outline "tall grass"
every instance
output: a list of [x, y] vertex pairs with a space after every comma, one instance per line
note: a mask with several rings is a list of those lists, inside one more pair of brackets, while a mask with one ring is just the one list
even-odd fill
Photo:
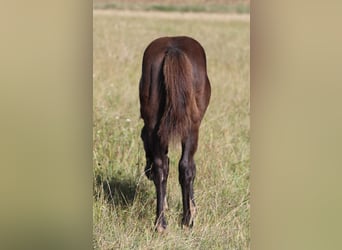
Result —
[[[250, 165], [249, 134], [249, 22], [210, 20], [185, 20], [99, 15], [94, 15], [93, 90], [94, 102], [94, 166], [93, 241], [95, 249], [219, 249], [249, 249], [250, 240], [249, 169]], [[169, 209], [165, 214], [169, 225], [167, 234], [157, 235], [153, 230], [156, 203], [154, 185], [144, 175], [145, 158], [140, 133], [143, 124], [139, 116], [138, 84], [141, 71], [141, 63], [143, 52], [148, 43], [157, 37], [166, 35], [188, 35], [198, 40], [206, 50], [208, 65], [208, 72], [212, 87], [212, 95], [210, 104], [200, 129], [199, 147], [195, 158], [197, 165], [197, 174], [195, 182], [195, 195], [198, 211], [194, 227], [191, 231], [187, 232], [180, 229], [180, 222], [182, 209], [181, 192], [178, 182], [178, 163], [180, 150], [180, 146], [170, 147], [170, 171], [167, 190]]]

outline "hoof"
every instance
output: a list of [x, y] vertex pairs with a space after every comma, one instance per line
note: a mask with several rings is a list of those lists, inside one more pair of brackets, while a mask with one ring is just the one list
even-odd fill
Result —
[[186, 231], [190, 231], [193, 227], [193, 221], [192, 220], [189, 224], [185, 224], [183, 222], [181, 226], [182, 228], [182, 229]]
[[164, 233], [166, 231], [167, 225], [167, 224], [164, 218], [159, 218], [161, 219], [157, 219], [155, 223], [155, 227], [154, 228], [156, 232], [160, 233]]
[[186, 225], [182, 225], [182, 229], [186, 232], [189, 232], [191, 229], [191, 227]]
[[161, 226], [163, 225], [158, 225], [156, 228], [156, 232], [160, 233], [158, 234], [163, 234], [167, 232], [166, 227]]

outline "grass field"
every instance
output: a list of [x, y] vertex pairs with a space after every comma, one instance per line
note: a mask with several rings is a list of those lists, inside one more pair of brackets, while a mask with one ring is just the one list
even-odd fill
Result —
[[231, 13], [250, 13], [250, 0], [193, 0], [189, 1], [183, 0], [167, 0], [163, 1], [157, 0], [93, 0], [93, 7], [97, 9], [108, 9], [135, 10], [154, 11], [175, 12], [173, 11], [190, 12], [208, 12]]
[[[94, 249], [250, 249], [250, 208], [249, 177], [250, 173], [249, 104], [249, 66], [250, 62], [249, 21], [237, 21], [226, 19], [204, 19], [162, 18], [154, 17], [152, 11], [150, 17], [135, 16], [102, 15], [95, 12], [93, 24], [93, 97], [94, 112], [93, 123], [94, 144], [93, 148], [94, 160], [93, 236]], [[187, 232], [179, 228], [182, 210], [181, 191], [178, 181], [178, 163], [180, 150], [180, 146], [170, 147], [170, 170], [167, 193], [169, 206], [166, 216], [169, 225], [167, 234], [159, 235], [153, 231], [156, 199], [154, 185], [144, 175], [145, 158], [140, 133], [143, 123], [139, 116], [138, 84], [141, 71], [141, 62], [144, 49], [153, 39], [167, 35], [184, 35], [191, 36], [198, 40], [206, 50], [209, 76], [212, 88], [211, 101], [200, 130], [199, 148], [195, 157], [197, 165], [197, 174], [195, 182], [195, 195], [198, 211], [194, 227], [191, 231]]]

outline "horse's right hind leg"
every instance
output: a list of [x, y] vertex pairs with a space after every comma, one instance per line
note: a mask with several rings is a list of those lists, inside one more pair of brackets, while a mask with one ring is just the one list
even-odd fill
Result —
[[182, 140], [182, 154], [181, 158], [179, 162], [179, 181], [182, 189], [183, 211], [182, 226], [189, 228], [193, 226], [193, 222], [196, 212], [196, 208], [195, 204], [194, 197], [193, 185], [196, 173], [196, 166], [194, 160], [194, 155], [197, 149], [198, 137], [198, 128], [192, 131], [186, 139]]

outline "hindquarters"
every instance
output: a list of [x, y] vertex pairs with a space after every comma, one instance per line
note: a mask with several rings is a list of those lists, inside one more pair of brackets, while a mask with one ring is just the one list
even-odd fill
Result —
[[183, 138], [189, 131], [191, 127], [200, 123], [208, 106], [211, 92], [209, 80], [207, 76], [206, 61], [205, 53], [201, 45], [194, 39], [187, 37], [164, 37], [155, 40], [146, 48], [143, 59], [142, 72], [139, 89], [140, 101], [140, 113], [147, 127], [155, 129], [160, 139], [163, 143], [168, 143], [169, 139], [174, 138]]

